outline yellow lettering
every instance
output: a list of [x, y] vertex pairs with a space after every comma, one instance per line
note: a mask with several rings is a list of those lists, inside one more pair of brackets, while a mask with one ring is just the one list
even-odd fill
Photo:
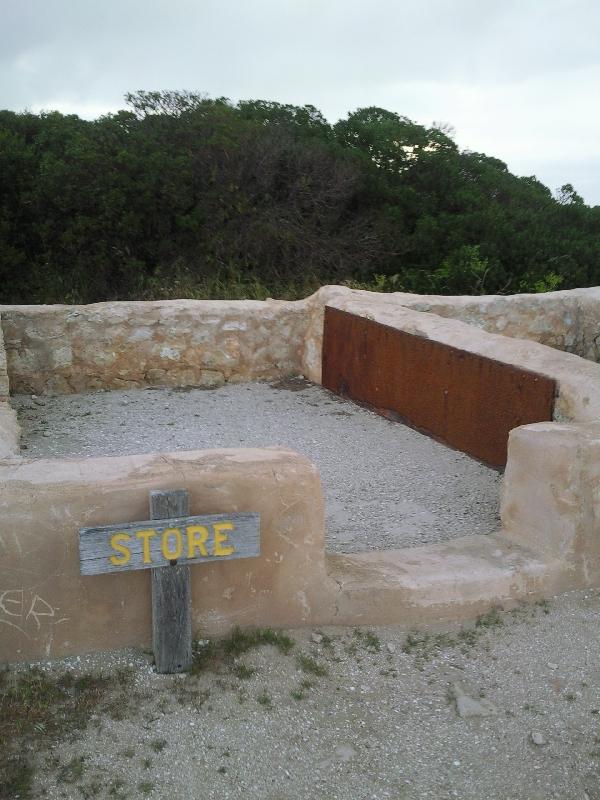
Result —
[[129, 549], [124, 543], [130, 541], [130, 535], [126, 533], [122, 532], [113, 535], [110, 539], [111, 548], [121, 555], [110, 555], [109, 560], [114, 566], [122, 566], [128, 564], [131, 558], [131, 553]]
[[[162, 538], [162, 553], [165, 560], [176, 560], [180, 558], [182, 554], [183, 546], [181, 530], [178, 528], [168, 528], [163, 531]], [[174, 550], [169, 550], [169, 537], [173, 537], [174, 535], [176, 544]]]
[[214, 539], [213, 556], [227, 556], [233, 554], [236, 548], [232, 545], [224, 546], [224, 544], [228, 539], [227, 533], [223, 531], [230, 531], [234, 530], [234, 525], [230, 522], [224, 522], [220, 523], [213, 523], [214, 535]]
[[209, 534], [208, 530], [205, 526], [199, 525], [186, 526], [186, 528], [188, 547], [188, 558], [194, 558], [196, 550], [199, 551], [200, 555], [206, 557], [208, 554], [205, 544]]
[[147, 564], [152, 563], [151, 553], [150, 546], [150, 539], [156, 535], [156, 531], [153, 529], [146, 529], [148, 530], [137, 531], [136, 537], [142, 540], [143, 550], [143, 563]]

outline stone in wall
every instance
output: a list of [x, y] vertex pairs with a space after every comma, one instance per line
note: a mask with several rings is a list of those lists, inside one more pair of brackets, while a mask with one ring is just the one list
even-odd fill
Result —
[[226, 381], [266, 380], [299, 373], [307, 320], [306, 302], [264, 301], [181, 301], [103, 303], [86, 306], [6, 306], [2, 308], [2, 321], [12, 392], [62, 394], [102, 389], [138, 388], [153, 385], [215, 387]]
[[0, 403], [9, 397], [9, 383], [7, 369], [7, 362], [1, 323], [1, 317], [0, 319]]

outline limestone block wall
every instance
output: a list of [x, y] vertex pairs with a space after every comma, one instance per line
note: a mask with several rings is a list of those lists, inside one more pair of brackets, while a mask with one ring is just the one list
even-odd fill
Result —
[[225, 382], [269, 379], [299, 372], [307, 318], [307, 303], [301, 302], [266, 301], [181, 301], [100, 303], [86, 306], [0, 306], [12, 392], [69, 393], [100, 389], [136, 388], [151, 385], [180, 385], [213, 386]]
[[0, 403], [7, 400], [9, 396], [9, 381], [8, 377], [6, 353], [4, 345], [4, 339], [2, 331], [1, 318], [0, 319]]
[[19, 449], [19, 430], [15, 413], [8, 404], [9, 392], [9, 382], [7, 368], [7, 364], [1, 325], [0, 323], [0, 459], [5, 458], [17, 453]]
[[529, 339], [567, 352], [571, 352], [595, 362], [600, 362], [600, 287], [544, 293], [500, 296], [464, 297], [421, 296], [405, 294], [395, 295], [402, 304], [414, 309], [462, 320], [492, 333], [499, 333], [509, 337]]
[[273, 625], [281, 627], [308, 624], [320, 614], [333, 617], [330, 584], [324, 570], [324, 518], [322, 493], [317, 469], [304, 457], [281, 448], [259, 450], [220, 450], [73, 460], [21, 460], [17, 463], [0, 463], [0, 662], [130, 646], [148, 647], [151, 641], [150, 575], [148, 570], [92, 576], [79, 575], [78, 529], [82, 527], [148, 519], [148, 492], [153, 489], [188, 489], [191, 514], [251, 511], [261, 514], [261, 555], [255, 558], [191, 566], [193, 622], [194, 635], [223, 634], [233, 626]]

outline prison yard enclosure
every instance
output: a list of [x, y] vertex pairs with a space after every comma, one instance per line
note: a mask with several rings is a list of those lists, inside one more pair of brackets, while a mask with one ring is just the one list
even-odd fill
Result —
[[[599, 586], [600, 361], [598, 327], [600, 288], [530, 295], [451, 298], [362, 292], [332, 285], [301, 301], [184, 301], [103, 303], [87, 306], [0, 306], [0, 661], [18, 661], [127, 647], [149, 648], [152, 637], [149, 568], [153, 575], [174, 569], [169, 562], [190, 559], [190, 630], [194, 637], [224, 635], [235, 628], [335, 625], [418, 625], [472, 619], [494, 607], [539, 600], [557, 592]], [[103, 558], [118, 569], [82, 575], [78, 532], [110, 528], [114, 538]], [[186, 491], [190, 509], [164, 527], [148, 510], [149, 494]], [[260, 549], [250, 558], [237, 558], [236, 519], [251, 518], [260, 523]]]

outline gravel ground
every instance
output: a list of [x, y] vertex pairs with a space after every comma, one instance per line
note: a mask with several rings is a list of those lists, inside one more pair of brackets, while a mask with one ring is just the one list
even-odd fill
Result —
[[[45, 398], [13, 397], [13, 404], [18, 412], [27, 454], [33, 457], [92, 456], [227, 447], [287, 446], [309, 457], [320, 469], [326, 501], [328, 551], [344, 552], [416, 546], [464, 535], [491, 533], [499, 527], [500, 473], [401, 424], [387, 420], [299, 378], [272, 385], [264, 383], [230, 385], [214, 390], [148, 390], [103, 392]], [[365, 529], [375, 533], [366, 541]]]
[[[231, 665], [194, 676], [158, 676], [145, 655], [131, 651], [43, 664], [49, 675], [64, 670], [114, 672], [117, 666], [133, 668], [133, 679], [117, 720], [108, 714], [94, 714], [86, 731], [38, 752], [34, 797], [57, 798], [99, 797], [196, 799], [306, 800], [600, 800], [600, 668], [598, 630], [600, 591], [577, 592], [540, 604], [482, 618], [478, 626], [442, 634], [408, 635], [397, 627], [362, 630], [293, 631], [294, 647], [286, 656], [271, 645], [251, 650]], [[319, 676], [301, 667], [298, 654], [308, 655], [327, 672]], [[257, 671], [240, 673], [240, 663]], [[302, 688], [303, 679], [311, 681], [311, 688]], [[82, 765], [70, 773], [68, 764]]]

